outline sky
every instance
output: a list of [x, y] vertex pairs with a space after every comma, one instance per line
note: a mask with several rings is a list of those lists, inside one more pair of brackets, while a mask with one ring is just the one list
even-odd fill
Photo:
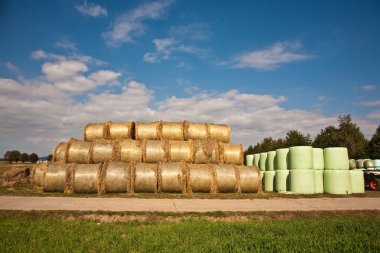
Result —
[[177, 0], [103, 1], [39, 0], [33, 1], [1, 0], [0, 8], [0, 155], [15, 149], [28, 153], [35, 152], [40, 156], [47, 156], [58, 142], [81, 137], [84, 125], [89, 122], [154, 121], [158, 120], [221, 123], [231, 125], [231, 142], [254, 145], [265, 137], [283, 138], [288, 131], [296, 129], [313, 137], [326, 126], [337, 125], [337, 117], [349, 113], [368, 139], [372, 136], [380, 122], [380, 1], [307, 1]]

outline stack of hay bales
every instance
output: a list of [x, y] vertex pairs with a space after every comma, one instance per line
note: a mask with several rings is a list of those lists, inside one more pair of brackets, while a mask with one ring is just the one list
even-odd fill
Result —
[[276, 152], [276, 163], [275, 170], [276, 168], [275, 181], [275, 191], [282, 193], [289, 191], [289, 148], [283, 148], [281, 149], [277, 149]]
[[130, 122], [122, 123], [105, 122], [85, 125], [83, 133], [84, 141], [74, 139], [58, 144], [53, 151], [53, 162], [44, 166], [37, 166], [33, 173], [32, 181], [37, 186], [43, 187], [45, 191], [56, 191], [68, 193], [94, 193], [103, 194], [109, 192], [124, 192], [128, 193], [141, 192], [176, 192], [180, 193], [203, 192], [215, 193], [220, 192], [245, 192], [254, 193], [261, 189], [260, 170], [252, 166], [243, 166], [243, 148], [241, 144], [230, 144], [230, 127], [226, 125], [210, 124], [199, 124], [188, 122], [157, 122], [139, 123]]

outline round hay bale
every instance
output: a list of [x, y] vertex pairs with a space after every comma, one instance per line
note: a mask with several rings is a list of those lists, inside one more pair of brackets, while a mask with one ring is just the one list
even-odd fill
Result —
[[168, 161], [173, 162], [178, 162], [182, 161], [190, 163], [194, 162], [193, 161], [193, 142], [192, 140], [186, 141], [173, 141], [172, 140], [168, 141], [168, 143], [169, 147], [168, 148]]
[[356, 161], [356, 166], [359, 170], [360, 169], [364, 168], [364, 159], [359, 159], [357, 160]]
[[260, 154], [254, 154], [253, 165], [258, 168], [259, 168]]
[[323, 170], [314, 170], [315, 174], [315, 189], [316, 187], [315, 193], [318, 194], [322, 194], [324, 192], [323, 183]]
[[277, 149], [276, 152], [276, 170], [288, 170], [289, 168], [289, 148], [283, 148], [281, 149]]
[[158, 176], [158, 166], [159, 165], [155, 164], [137, 163], [134, 168], [134, 181], [133, 179], [134, 187], [134, 192], [140, 192], [155, 193], [157, 192]]
[[274, 182], [274, 190], [280, 193], [286, 192], [289, 191], [289, 170], [277, 170], [275, 175]]
[[162, 122], [162, 132], [161, 139], [165, 140], [172, 140], [183, 141], [184, 139], [184, 122]]
[[73, 164], [61, 163], [50, 163], [47, 171], [45, 177], [44, 191], [47, 192], [65, 192], [67, 180], [68, 173], [69, 169], [72, 165]]
[[324, 168], [324, 160], [323, 149], [321, 148], [313, 148], [313, 169], [316, 170], [323, 170]]
[[193, 161], [194, 163], [199, 164], [214, 163], [214, 164], [219, 162], [219, 146], [217, 141], [213, 140], [194, 140], [193, 143], [194, 158]]
[[228, 164], [243, 165], [244, 158], [243, 157], [244, 153], [242, 144], [233, 144], [221, 143], [220, 141], [219, 145], [219, 149], [220, 163]]
[[105, 187], [105, 191], [108, 193], [120, 193], [131, 192], [131, 170], [133, 166], [134, 165], [130, 163], [116, 162], [108, 162], [106, 167], [105, 168], [105, 181], [104, 179]]
[[380, 170], [380, 159], [375, 159], [374, 162], [375, 168], [376, 170]]
[[69, 142], [70, 144], [68, 148], [67, 162], [69, 163], [73, 163], [86, 164], [91, 163], [92, 160], [91, 157], [92, 142], [81, 141], [73, 139], [72, 138]]
[[47, 163], [40, 163], [36, 165], [35, 165], [32, 170], [32, 174], [31, 176], [32, 180], [31, 181], [33, 186], [40, 187], [44, 187], [45, 177], [47, 171], [48, 165]]
[[274, 180], [276, 172], [274, 171], [264, 171], [264, 191], [267, 192], [273, 192], [274, 188]]
[[375, 168], [375, 164], [373, 160], [367, 159], [364, 161], [364, 168], [367, 169], [373, 169]]
[[68, 149], [68, 146], [69, 144], [65, 142], [60, 142], [55, 148], [53, 152], [53, 156], [52, 161], [55, 162], [65, 162], [66, 160], [66, 153]]
[[260, 153], [259, 167], [261, 171], [265, 171], [266, 170], [266, 166], [267, 152], [264, 152]]
[[189, 193], [196, 192], [208, 193], [212, 193], [214, 192], [216, 187], [214, 186], [216, 185], [215, 178], [213, 171], [213, 167], [208, 164], [189, 164], [188, 167], [188, 189]]
[[74, 175], [74, 192], [77, 193], [96, 193], [100, 192], [101, 182], [101, 174], [102, 164], [77, 164]]
[[242, 193], [256, 193], [262, 190], [262, 182], [260, 174], [261, 174], [260, 170], [257, 167], [253, 166], [234, 166], [238, 169], [239, 179], [239, 186], [241, 194]]
[[225, 164], [227, 165], [216, 165], [214, 166], [216, 175], [216, 179], [217, 191], [223, 193], [234, 192], [238, 192], [238, 182], [235, 170], [235, 166], [230, 164]]
[[186, 163], [182, 162], [177, 162], [173, 163], [159, 163], [158, 172], [158, 192], [186, 193], [186, 173], [187, 175], [186, 168]]
[[330, 147], [324, 149], [324, 169], [327, 170], [349, 170], [349, 161], [348, 152], [347, 148], [341, 147]]
[[316, 187], [315, 186], [315, 171], [310, 169], [300, 170], [302, 169], [297, 169], [295, 170], [290, 170], [290, 191], [299, 194], [315, 194]]
[[254, 155], [252, 154], [248, 154], [250, 155], [246, 155], [246, 166], [252, 166], [254, 161]]
[[334, 194], [351, 194], [350, 170], [324, 170], [324, 191], [325, 193]]
[[83, 133], [84, 137], [84, 141], [91, 141], [103, 139], [107, 139], [109, 134], [109, 126], [111, 122], [106, 122], [104, 123], [90, 123], [85, 126], [84, 129]]
[[208, 125], [209, 129], [209, 138], [215, 140], [225, 143], [229, 143], [230, 141], [230, 136], [231, 130], [229, 126], [224, 124], [210, 124]]
[[99, 163], [113, 160], [114, 158], [114, 144], [110, 141], [94, 141], [92, 145], [92, 163]]
[[313, 148], [310, 146], [295, 146], [289, 148], [290, 169], [293, 170], [305, 170], [312, 169], [313, 167]]
[[268, 171], [272, 171], [277, 170], [276, 165], [276, 151], [271, 151], [267, 153], [266, 166], [266, 170]]
[[133, 139], [134, 122], [112, 123], [109, 124], [109, 137], [107, 137], [111, 140]]
[[365, 193], [364, 173], [362, 170], [361, 170], [351, 170], [349, 171], [350, 175], [351, 191], [353, 194], [360, 193]]
[[161, 122], [157, 121], [155, 122], [139, 123], [135, 123], [135, 139], [138, 140], [145, 140], [143, 139], [150, 140], [157, 140], [161, 139]]
[[356, 169], [357, 168], [356, 165], [356, 161], [354, 159], [350, 159], [349, 162], [349, 169], [352, 170]]
[[166, 162], [168, 159], [168, 141], [166, 140], [144, 140], [143, 143], [143, 161], [146, 163], [151, 163]]
[[204, 123], [205, 124], [201, 124], [193, 123], [185, 121], [184, 126], [185, 124], [184, 133], [185, 140], [191, 140], [189, 139], [196, 140], [205, 140], [209, 139], [209, 131], [208, 124]]
[[123, 140], [122, 142], [121, 140], [119, 144], [120, 148], [120, 161], [123, 162], [142, 162], [143, 160], [143, 142], [140, 140]]

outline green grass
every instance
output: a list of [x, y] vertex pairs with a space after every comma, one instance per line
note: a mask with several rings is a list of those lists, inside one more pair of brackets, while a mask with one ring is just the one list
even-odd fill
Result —
[[259, 221], [255, 220], [239, 221], [210, 221], [202, 219], [202, 215], [179, 221], [155, 221], [151, 219], [143, 222], [131, 221], [102, 223], [95, 220], [57, 218], [57, 212], [48, 214], [41, 212], [4, 212], [0, 213], [0, 246], [1, 252], [380, 252], [380, 216], [351, 214], [338, 217], [333, 214], [322, 215], [318, 217], [311, 217], [301, 215], [300, 218], [294, 218], [282, 220], [269, 220]]

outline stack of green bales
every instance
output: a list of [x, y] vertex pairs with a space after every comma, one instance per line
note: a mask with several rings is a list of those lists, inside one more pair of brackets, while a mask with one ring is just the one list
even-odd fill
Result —
[[289, 161], [289, 148], [281, 148], [283, 149], [278, 149], [276, 150], [275, 167], [276, 172], [275, 177], [275, 187], [274, 185], [275, 191], [280, 192], [280, 193], [289, 191], [289, 165], [288, 167]]
[[368, 159], [364, 159], [364, 168], [368, 170], [373, 170], [375, 169], [375, 165], [374, 160]]
[[324, 158], [323, 149], [319, 148], [313, 148], [313, 168], [315, 176], [315, 193], [318, 194], [324, 193], [323, 179], [324, 163]]
[[332, 194], [351, 194], [351, 184], [349, 168], [349, 162], [347, 148], [339, 147], [332, 148], [324, 148], [324, 162], [325, 166], [324, 177], [324, 192]]
[[299, 194], [316, 194], [315, 179], [315, 173], [313, 169], [313, 148], [310, 146], [297, 146], [289, 148], [290, 170], [290, 191]]
[[273, 192], [274, 188], [275, 167], [276, 152], [277, 151], [269, 151], [271, 152], [267, 152], [265, 167], [265, 171], [263, 173], [264, 175], [263, 180], [264, 178], [263, 187], [264, 191], [269, 192]]
[[375, 168], [376, 170], [380, 170], [380, 159], [376, 159], [375, 161], [374, 159]]

